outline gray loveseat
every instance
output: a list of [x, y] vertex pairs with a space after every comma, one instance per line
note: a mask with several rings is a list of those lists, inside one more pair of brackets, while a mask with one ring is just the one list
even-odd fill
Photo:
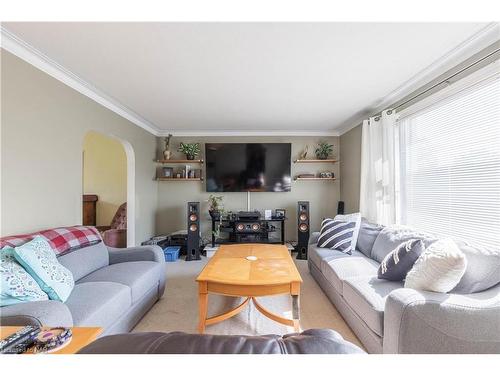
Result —
[[[465, 244], [459, 244], [467, 257], [468, 265], [466, 272], [457, 286], [451, 293], [437, 293], [403, 288], [403, 282], [393, 282], [377, 279], [377, 270], [385, 255], [401, 243], [411, 238], [421, 238], [427, 246], [437, 238], [408, 229], [381, 227], [363, 221], [360, 231], [356, 250], [350, 256], [334, 250], [317, 248], [318, 232], [312, 234], [310, 241], [308, 263], [309, 271], [370, 353], [500, 353], [500, 268], [500, 251], [476, 252]], [[481, 288], [485, 283], [492, 284], [485, 291]]]
[[118, 333], [129, 332], [162, 295], [164, 291], [166, 276], [164, 254], [159, 246], [145, 246], [120, 249], [106, 247], [102, 241], [97, 244], [72, 251], [59, 257], [59, 262], [72, 271], [76, 284], [68, 300], [64, 303], [54, 300], [35, 302], [26, 302], [0, 308], [1, 325], [35, 325], [58, 326], [98, 326], [104, 329], [103, 335]]

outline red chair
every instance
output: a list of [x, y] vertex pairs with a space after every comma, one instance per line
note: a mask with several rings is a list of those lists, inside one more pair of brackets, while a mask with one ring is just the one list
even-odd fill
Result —
[[97, 229], [101, 232], [104, 242], [107, 246], [118, 248], [123, 248], [127, 247], [127, 204], [125, 201], [118, 209], [113, 218], [110, 226], [98, 226]]

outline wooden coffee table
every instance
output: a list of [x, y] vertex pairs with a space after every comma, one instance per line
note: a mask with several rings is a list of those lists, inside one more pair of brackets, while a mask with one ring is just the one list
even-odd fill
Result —
[[[72, 337], [70, 342], [66, 345], [62, 347], [58, 350], [52, 352], [49, 354], [72, 354], [76, 353], [81, 349], [97, 339], [102, 332], [102, 328], [98, 327], [71, 327], [72, 333]], [[0, 339], [3, 339], [23, 328], [18, 326], [0, 326]], [[33, 354], [32, 350], [27, 352], [23, 354]]]
[[[257, 310], [267, 317], [282, 324], [294, 327], [295, 332], [299, 330], [299, 298], [302, 279], [292, 259], [286, 246], [282, 245], [252, 244], [236, 244], [234, 245], [222, 245], [210, 260], [196, 279], [199, 289], [199, 322], [198, 329], [200, 333], [204, 332], [205, 326], [217, 323], [232, 317], [240, 312], [251, 299]], [[258, 303], [256, 297], [263, 296], [277, 295], [280, 294], [290, 294], [292, 298], [292, 320], [271, 313]], [[209, 293], [246, 298], [242, 303], [232, 310], [213, 317], [207, 317], [208, 299]], [[256, 257], [256, 260], [247, 260], [248, 256]]]

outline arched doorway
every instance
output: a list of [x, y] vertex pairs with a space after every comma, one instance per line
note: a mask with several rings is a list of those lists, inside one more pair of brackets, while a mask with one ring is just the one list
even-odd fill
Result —
[[[95, 214], [95, 225], [103, 231], [108, 229], [117, 213], [117, 218], [121, 218], [119, 222], [121, 228], [125, 227], [127, 231], [121, 230], [106, 233], [106, 241], [112, 243], [120, 243], [120, 246], [135, 246], [135, 158], [132, 146], [128, 142], [110, 134], [105, 134], [95, 131], [90, 131], [84, 136], [83, 145], [82, 186], [84, 199], [82, 220], [84, 224], [88, 220], [89, 200], [94, 200]], [[127, 216], [124, 224], [123, 216]]]

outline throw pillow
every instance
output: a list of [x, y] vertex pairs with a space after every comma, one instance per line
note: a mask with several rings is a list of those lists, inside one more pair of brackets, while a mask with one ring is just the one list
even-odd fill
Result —
[[418, 239], [413, 239], [401, 244], [389, 253], [384, 259], [380, 265], [378, 271], [378, 278], [393, 281], [401, 281], [405, 279], [407, 274], [411, 269], [421, 254], [424, 252], [425, 248], [423, 241]]
[[467, 267], [465, 273], [456, 287], [450, 292], [461, 294], [467, 294], [480, 292], [488, 289], [500, 283], [500, 251], [497, 249], [490, 249], [477, 245], [472, 245], [462, 241], [458, 241], [457, 244], [460, 250], [464, 253], [467, 260]]
[[45, 239], [40, 236], [36, 236], [33, 240], [25, 244], [14, 249], [14, 255], [16, 259], [38, 283], [43, 291], [46, 292], [50, 299], [65, 302], [69, 296], [74, 286], [74, 281], [72, 273], [58, 262], [55, 254], [50, 245]]
[[323, 220], [317, 246], [323, 248], [329, 248], [341, 251], [344, 253], [351, 255], [353, 250], [355, 249], [361, 221], [361, 217], [359, 213], [355, 214], [347, 215], [338, 215], [333, 219], [328, 218]]
[[407, 275], [404, 287], [409, 288], [445, 293], [450, 291], [457, 285], [464, 274], [467, 266], [467, 261], [465, 256], [454, 241], [450, 239], [442, 239], [433, 243], [423, 252]]
[[0, 306], [6, 306], [16, 304], [22, 302], [27, 302], [48, 300], [47, 294], [41, 290], [40, 286], [37, 283], [15, 259], [14, 254], [14, 248], [7, 247], [0, 250], [0, 286], [1, 290], [0, 299]]

